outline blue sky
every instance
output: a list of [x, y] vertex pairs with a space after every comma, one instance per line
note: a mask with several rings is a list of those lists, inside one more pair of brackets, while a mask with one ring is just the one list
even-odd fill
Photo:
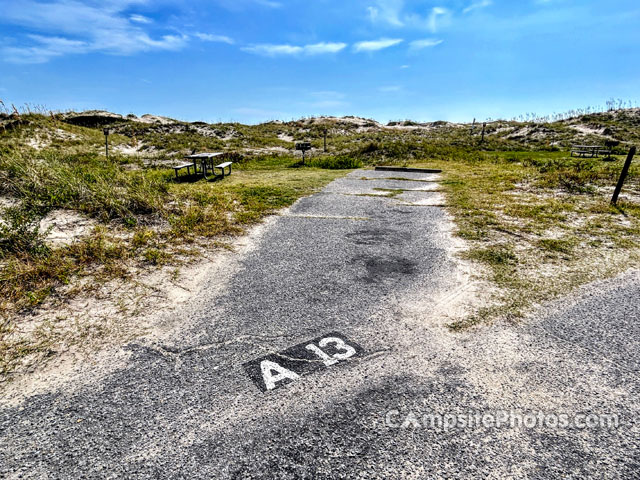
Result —
[[6, 103], [42, 105], [51, 109], [105, 109], [122, 113], [152, 113], [187, 120], [256, 122], [316, 115], [358, 115], [385, 121], [399, 119], [469, 121], [475, 118], [508, 118], [529, 112], [548, 114], [581, 107], [602, 105], [611, 97], [640, 102], [640, 30], [640, 4], [633, 0], [171, 0], [0, 0], [0, 97]]

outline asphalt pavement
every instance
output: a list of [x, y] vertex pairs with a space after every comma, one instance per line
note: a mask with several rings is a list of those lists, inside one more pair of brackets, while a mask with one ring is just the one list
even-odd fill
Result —
[[[459, 264], [451, 257], [450, 221], [442, 207], [435, 174], [355, 171], [269, 221], [252, 244], [220, 266], [180, 316], [166, 320], [171, 327], [165, 334], [128, 343], [105, 368], [89, 365], [75, 380], [54, 390], [0, 407], [0, 478], [292, 478], [499, 478], [636, 478], [640, 475], [639, 376], [639, 272], [589, 286], [552, 304], [517, 325], [491, 325], [460, 334], [448, 330], [440, 314], [442, 299], [460, 287]], [[391, 197], [381, 195], [389, 188], [407, 190]]]

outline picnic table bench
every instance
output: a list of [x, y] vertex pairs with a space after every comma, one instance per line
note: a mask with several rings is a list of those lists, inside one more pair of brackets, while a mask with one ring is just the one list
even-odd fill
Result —
[[223, 179], [225, 175], [225, 169], [228, 168], [228, 175], [231, 175], [231, 168], [233, 162], [229, 161], [214, 165], [214, 159], [225, 155], [224, 152], [205, 153], [193, 154], [185, 157], [189, 162], [174, 166], [174, 169], [177, 179], [179, 170], [186, 168], [189, 175], [191, 174], [191, 168], [193, 168], [195, 174], [201, 173], [205, 179], [209, 179], [208, 172], [211, 172], [215, 178], [216, 176], [216, 169], [220, 169]]
[[605, 147], [589, 145], [572, 145], [571, 150], [571, 156], [583, 157], [596, 158], [602, 154], [607, 155], [611, 155], [611, 150]]
[[178, 165], [174, 166], [173, 168], [175, 172], [176, 178], [178, 178], [178, 172], [182, 169], [186, 168], [187, 170], [187, 174], [191, 176], [191, 168], [194, 168], [194, 173], [196, 173], [195, 169], [196, 169], [194, 162], [187, 162], [189, 163], [185, 163]]
[[229, 172], [228, 175], [231, 175], [232, 162], [231, 161], [227, 161], [215, 166], [212, 166], [212, 169], [215, 176], [215, 169], [220, 169], [222, 177], [226, 176], [225, 175], [225, 168], [229, 168]]

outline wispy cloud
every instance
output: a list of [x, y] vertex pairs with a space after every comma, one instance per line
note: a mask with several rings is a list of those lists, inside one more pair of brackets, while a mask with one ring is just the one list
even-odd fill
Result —
[[244, 51], [260, 55], [269, 56], [296, 55], [300, 55], [303, 51], [303, 47], [291, 45], [257, 44], [259, 45], [253, 45], [241, 48]]
[[70, 54], [85, 53], [88, 49], [88, 44], [82, 41], [76, 40], [72, 40], [60, 37], [47, 37], [36, 35], [28, 35], [33, 44], [32, 46], [19, 47], [11, 46], [3, 48], [3, 53], [6, 60], [16, 63], [43, 63], [54, 57]]
[[493, 2], [492, 0], [478, 0], [471, 3], [467, 8], [463, 9], [463, 13], [466, 14], [472, 12], [472, 11], [482, 9], [490, 6], [494, 3]]
[[129, 16], [129, 19], [133, 22], [144, 24], [151, 24], [152, 20], [142, 15], [136, 14]]
[[400, 28], [408, 27], [409, 28], [424, 29], [433, 32], [437, 31], [441, 23], [445, 22], [450, 18], [451, 14], [450, 10], [441, 6], [434, 6], [425, 14], [423, 9], [411, 9], [404, 0], [376, 0], [375, 5], [367, 7], [369, 20], [373, 23], [386, 25], [391, 27]]
[[401, 13], [404, 6], [404, 0], [377, 0], [375, 6], [369, 6], [367, 9], [370, 20], [375, 23], [382, 22], [393, 26], [400, 27], [404, 26], [404, 22], [401, 18]]
[[431, 32], [435, 32], [438, 30], [439, 24], [441, 18], [445, 19], [450, 17], [450, 12], [448, 9], [441, 7], [433, 7], [429, 15], [424, 19], [417, 17], [416, 19], [416, 23], [423, 23]]
[[359, 42], [354, 45], [354, 52], [369, 52], [376, 51], [388, 48], [399, 44], [403, 42], [403, 39], [396, 39], [382, 38], [378, 40], [367, 41], [363, 41]]
[[282, 2], [275, 0], [213, 0], [214, 3], [226, 9], [233, 11], [244, 11], [249, 10], [258, 6], [270, 9], [278, 9], [284, 6]]
[[227, 36], [221, 35], [212, 34], [204, 33], [195, 33], [195, 37], [196, 37], [203, 41], [212, 42], [225, 43], [231, 45], [235, 43], [233, 39]]
[[93, 2], [81, 2], [74, 0], [56, 0], [45, 2], [34, 0], [25, 0], [18, 2], [0, 1], [3, 11], [3, 22], [31, 29], [31, 33], [12, 39], [12, 44], [7, 44], [0, 50], [5, 60], [20, 63], [41, 63], [62, 55], [95, 52], [99, 51], [108, 53], [124, 55], [153, 50], [176, 50], [184, 47], [189, 39], [186, 35], [168, 34], [153, 37], [142, 27], [152, 22], [147, 17], [129, 13], [135, 6], [146, 2], [142, 0], [117, 0], [103, 3]]
[[255, 54], [272, 57], [279, 56], [289, 56], [302, 55], [313, 56], [317, 55], [337, 53], [343, 50], [348, 46], [346, 43], [332, 42], [320, 42], [322, 43], [310, 44], [302, 46], [283, 44], [260, 44], [247, 46], [242, 48], [244, 51]]
[[443, 43], [443, 40], [429, 38], [425, 39], [415, 40], [409, 43], [412, 50], [421, 50], [421, 49], [434, 47]]
[[315, 44], [307, 45], [304, 47], [304, 53], [310, 55], [314, 55], [332, 53], [337, 53], [345, 49], [348, 45], [345, 43], [330, 43], [324, 42]]

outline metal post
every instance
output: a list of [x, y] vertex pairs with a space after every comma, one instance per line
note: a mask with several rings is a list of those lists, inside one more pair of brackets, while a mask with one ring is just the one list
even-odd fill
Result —
[[325, 127], [324, 134], [324, 153], [328, 152], [327, 151], [327, 130]]
[[482, 144], [484, 141], [485, 135], [486, 123], [487, 122], [483, 123], [482, 133], [481, 140]]
[[622, 170], [621, 175], [613, 195], [611, 203], [616, 206], [618, 198], [623, 186], [627, 176], [634, 156], [636, 152], [636, 148], [634, 145], [630, 150]]
[[103, 131], [103, 132], [105, 136], [105, 149], [107, 161], [109, 158], [108, 138], [110, 132], [108, 128], [104, 128]]
[[307, 150], [311, 150], [311, 146], [312, 147], [310, 142], [300, 142], [295, 144], [295, 149], [298, 151], [302, 151], [302, 164], [306, 163], [305, 162], [306, 156], [306, 152]]

